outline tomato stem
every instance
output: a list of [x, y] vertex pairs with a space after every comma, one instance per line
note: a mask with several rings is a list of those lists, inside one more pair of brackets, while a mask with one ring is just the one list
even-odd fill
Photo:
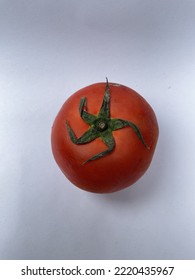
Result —
[[86, 109], [86, 97], [81, 98], [79, 106], [79, 110], [80, 116], [90, 127], [83, 135], [78, 138], [77, 137], [71, 127], [69, 125], [67, 120], [66, 123], [66, 127], [70, 138], [73, 143], [79, 145], [88, 143], [100, 137], [105, 144], [106, 144], [107, 148], [106, 150], [90, 158], [83, 163], [84, 164], [91, 161], [101, 158], [112, 152], [115, 146], [115, 142], [112, 133], [113, 131], [124, 128], [124, 127], [128, 127], [132, 128], [139, 139], [145, 147], [145, 148], [149, 149], [149, 147], [147, 146], [140, 130], [135, 124], [129, 121], [120, 119], [110, 119], [110, 90], [108, 80], [106, 77], [106, 84], [103, 101], [99, 112], [97, 116], [90, 114]]

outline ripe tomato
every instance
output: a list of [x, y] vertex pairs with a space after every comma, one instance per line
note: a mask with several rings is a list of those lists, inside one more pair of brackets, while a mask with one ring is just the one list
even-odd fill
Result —
[[132, 89], [122, 85], [108, 82], [108, 79], [105, 83], [97, 83], [86, 87], [78, 91], [68, 98], [59, 112], [53, 124], [51, 137], [52, 149], [55, 160], [66, 177], [76, 186], [84, 190], [97, 193], [108, 193], [118, 191], [133, 184], [143, 175], [150, 165], [156, 145], [159, 131], [157, 121], [154, 112], [145, 99]]

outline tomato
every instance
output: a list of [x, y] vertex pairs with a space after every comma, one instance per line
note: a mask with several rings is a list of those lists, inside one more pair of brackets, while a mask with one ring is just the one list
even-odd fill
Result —
[[142, 96], [130, 88], [119, 84], [108, 82], [108, 79], [105, 83], [96, 83], [81, 89], [68, 98], [57, 115], [52, 128], [51, 139], [52, 150], [55, 159], [61, 170], [68, 179], [76, 186], [84, 190], [96, 193], [111, 193], [128, 187], [137, 181], [146, 171], [151, 163], [157, 142], [159, 132], [157, 120], [154, 111]]

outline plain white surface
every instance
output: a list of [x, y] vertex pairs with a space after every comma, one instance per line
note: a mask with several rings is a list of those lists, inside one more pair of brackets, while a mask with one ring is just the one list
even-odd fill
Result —
[[[195, 146], [194, 142], [195, 134], [195, 1], [151, 0], [122, 0], [78, 1], [0, 0], [0, 7], [0, 235], [0, 259], [195, 259]], [[151, 105], [156, 113], [160, 130], [160, 135], [155, 155], [149, 170], [133, 187], [117, 193], [106, 195], [99, 195], [85, 192], [74, 187], [63, 175], [54, 161], [50, 146], [50, 133], [53, 120], [66, 98], [79, 89], [93, 83], [104, 81], [106, 76], [113, 82], [121, 83], [138, 91]]]

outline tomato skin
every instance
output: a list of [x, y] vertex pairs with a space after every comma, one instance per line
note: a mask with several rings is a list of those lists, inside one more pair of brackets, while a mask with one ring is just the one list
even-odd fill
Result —
[[101, 106], [104, 94], [106, 83], [97, 83], [86, 87], [78, 91], [68, 98], [66, 102], [64, 103], [55, 120], [52, 129], [51, 139], [52, 149], [55, 160], [66, 177], [76, 186], [84, 190], [96, 193], [111, 193], [128, 187], [137, 181], [147, 170], [151, 162], [154, 153], [158, 138], [159, 132], [157, 120], [153, 110], [143, 97], [133, 90], [125, 86], [113, 83], [109, 83], [110, 93], [110, 112], [111, 118], [118, 118], [127, 120], [133, 122], [138, 126], [149, 149], [146, 148], [138, 138], [132, 128], [126, 127], [112, 132], [116, 143], [114, 150], [109, 154], [102, 158], [83, 164], [89, 158], [107, 149], [100, 137], [89, 143], [81, 145], [75, 145], [70, 138], [65, 124], [67, 119], [77, 136], [80, 137], [89, 127], [80, 116], [78, 107], [81, 98], [86, 96], [87, 102], [87, 110], [90, 114], [97, 115]]

